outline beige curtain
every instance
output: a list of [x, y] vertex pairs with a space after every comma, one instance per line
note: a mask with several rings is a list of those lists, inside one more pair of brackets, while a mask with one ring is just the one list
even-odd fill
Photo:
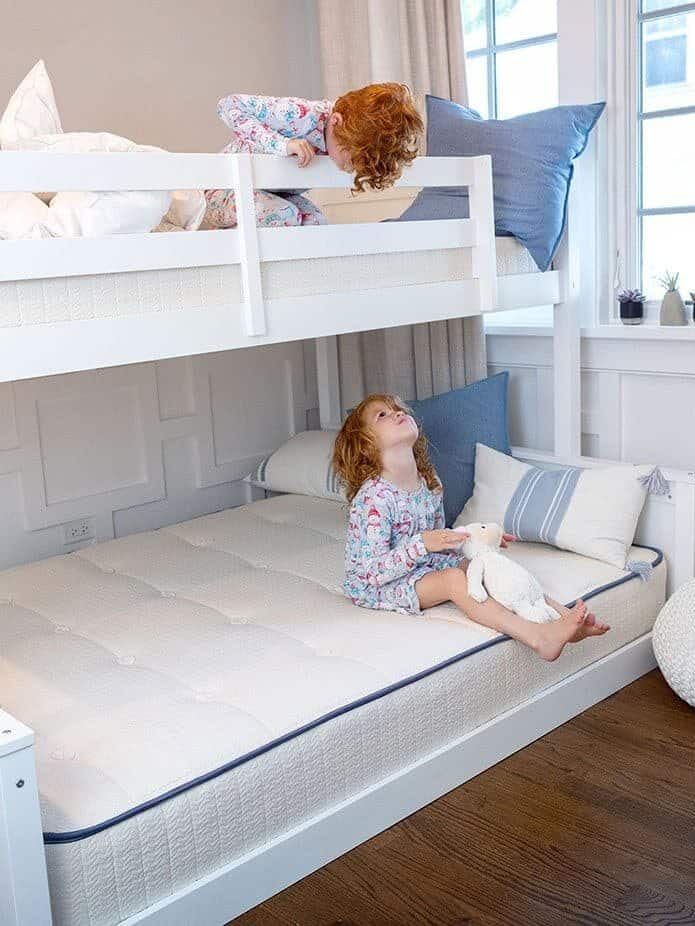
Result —
[[[460, 0], [318, 0], [323, 88], [326, 97], [335, 98], [347, 90], [373, 82], [397, 80], [407, 83], [416, 93], [427, 92], [466, 104], [467, 95]], [[485, 340], [480, 317], [340, 336], [338, 343], [342, 408], [349, 408], [371, 391], [394, 391], [407, 399], [422, 398], [464, 385], [486, 376]]]

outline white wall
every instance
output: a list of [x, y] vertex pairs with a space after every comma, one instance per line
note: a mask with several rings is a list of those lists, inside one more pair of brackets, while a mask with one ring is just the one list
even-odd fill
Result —
[[[591, 456], [637, 463], [657, 463], [687, 470], [695, 469], [695, 340], [676, 337], [633, 340], [603, 335], [599, 337], [582, 337], [582, 452]], [[548, 335], [488, 335], [488, 372], [495, 373], [507, 368], [511, 375], [510, 431], [513, 444], [541, 450], [552, 450], [553, 393], [552, 388], [552, 338]]]
[[307, 410], [317, 405], [315, 386], [306, 393], [303, 343], [299, 342], [4, 384], [0, 387], [0, 568], [78, 548], [65, 525], [80, 526], [84, 520], [90, 538], [99, 541], [172, 523], [250, 500], [246, 485], [237, 481], [288, 436], [307, 427]]
[[[99, 540], [160, 526], [247, 501], [245, 486], [238, 481], [259, 458], [292, 433], [307, 426], [307, 410], [317, 406], [316, 392], [306, 396], [303, 344], [297, 343], [0, 385], [0, 568], [76, 548], [65, 541], [63, 524], [86, 520], [88, 532]], [[252, 5], [238, 0], [149, 0], [36, 2], [28, 6], [0, 0], [3, 43], [0, 65], [0, 107], [37, 58], [44, 57], [51, 75], [65, 130], [107, 130], [176, 150], [219, 150], [229, 134], [214, 114], [218, 96], [234, 90], [313, 96], [320, 95], [315, 0], [256, 0]]]
[[3, 35], [0, 62], [0, 112], [19, 81], [39, 58], [44, 58], [52, 79], [65, 131], [108, 131], [174, 150], [217, 151], [227, 140], [228, 132], [215, 115], [217, 98], [233, 91], [309, 96], [319, 95], [320, 76], [315, 0], [179, 0], [69, 0], [65, 2], [0, 0], [0, 21]]

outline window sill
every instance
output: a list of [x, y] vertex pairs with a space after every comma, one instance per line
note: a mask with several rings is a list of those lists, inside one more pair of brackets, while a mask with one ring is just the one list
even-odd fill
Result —
[[[581, 329], [581, 337], [595, 339], [644, 341], [644, 340], [663, 341], [695, 341], [695, 325], [691, 322], [686, 326], [662, 326], [647, 323], [636, 326], [626, 326], [619, 323], [601, 325]], [[484, 334], [495, 336], [537, 337], [553, 337], [553, 326], [486, 326]]]
[[629, 340], [649, 340], [688, 341], [695, 340], [695, 325], [691, 322], [685, 326], [662, 326], [652, 323], [645, 323], [641, 325], [623, 325], [619, 323], [605, 324], [590, 328], [582, 329], [582, 337]]

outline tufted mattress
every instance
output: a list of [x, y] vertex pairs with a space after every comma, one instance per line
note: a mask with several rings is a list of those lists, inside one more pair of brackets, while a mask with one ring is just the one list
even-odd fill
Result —
[[649, 630], [664, 600], [665, 568], [657, 551], [636, 548], [630, 555], [656, 564], [651, 579], [645, 584], [605, 564], [533, 544], [515, 544], [511, 554], [534, 570], [551, 594], [566, 601], [592, 594], [594, 609], [613, 625], [605, 637], [569, 647], [558, 661], [548, 665], [517, 644], [476, 626], [447, 604], [419, 617], [357, 609], [340, 594], [346, 509], [337, 502], [285, 495], [0, 573], [0, 689], [3, 708], [36, 729], [38, 774], [53, 909], [56, 926], [113, 924], [309, 820]]
[[[239, 264], [198, 268], [158, 270], [7, 282], [0, 282], [0, 328], [96, 318], [105, 318], [210, 308], [242, 302], [242, 284]], [[368, 289], [372, 287], [386, 287], [450, 281], [471, 277], [471, 249], [443, 249], [430, 251], [388, 253], [270, 262], [262, 265], [263, 292], [267, 299]], [[498, 276], [538, 273], [538, 269], [528, 251], [513, 237], [496, 238]]]

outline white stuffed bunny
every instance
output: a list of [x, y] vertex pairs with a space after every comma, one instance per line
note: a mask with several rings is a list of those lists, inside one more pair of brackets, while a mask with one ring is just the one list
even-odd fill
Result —
[[461, 550], [470, 561], [467, 572], [468, 592], [475, 601], [483, 602], [489, 595], [521, 617], [533, 622], [543, 623], [558, 619], [560, 615], [545, 600], [541, 586], [537, 579], [521, 565], [499, 552], [504, 530], [497, 524], [474, 523], [455, 529], [470, 535], [462, 544]]

